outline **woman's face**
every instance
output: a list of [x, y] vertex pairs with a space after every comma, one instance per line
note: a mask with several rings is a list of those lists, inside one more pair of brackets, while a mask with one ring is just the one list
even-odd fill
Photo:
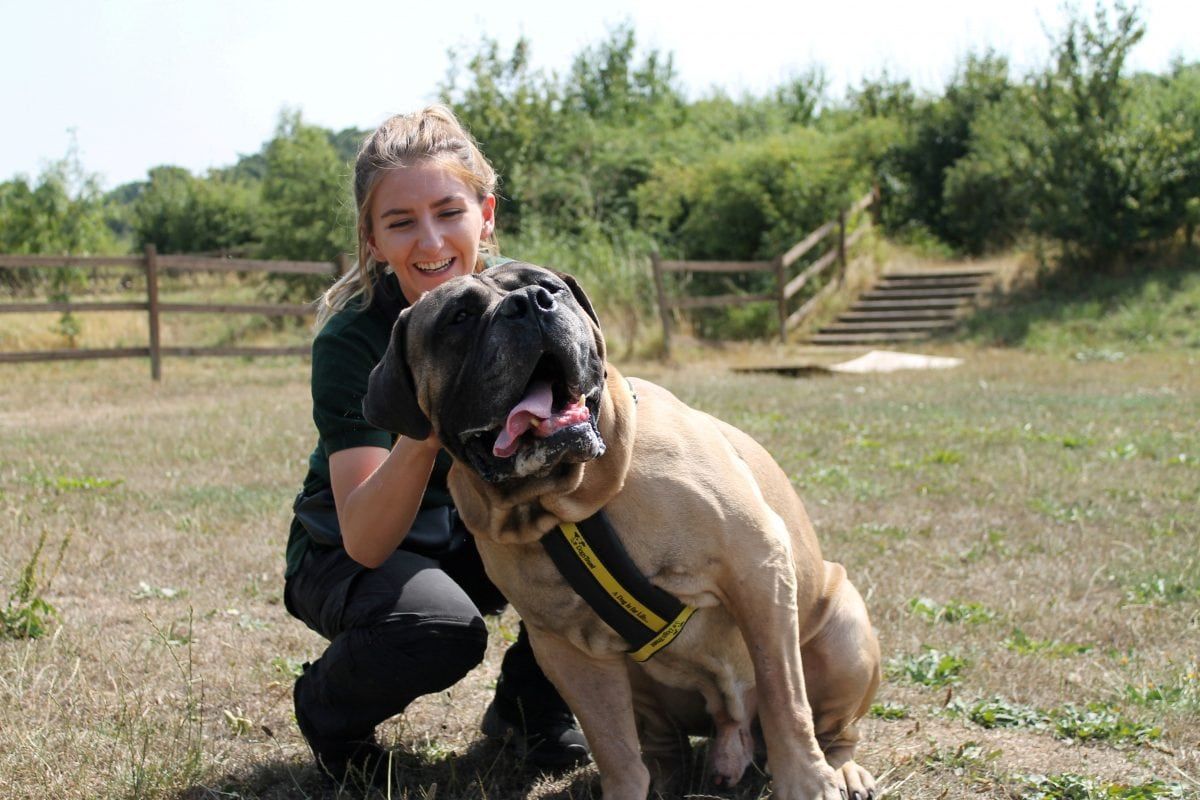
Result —
[[389, 264], [396, 275], [405, 298], [412, 304], [424, 293], [452, 278], [474, 272], [480, 243], [494, 228], [495, 197], [490, 193], [480, 201], [474, 190], [448, 169], [435, 163], [424, 163], [388, 171], [375, 189], [370, 211], [372, 233], [367, 241], [375, 261]]

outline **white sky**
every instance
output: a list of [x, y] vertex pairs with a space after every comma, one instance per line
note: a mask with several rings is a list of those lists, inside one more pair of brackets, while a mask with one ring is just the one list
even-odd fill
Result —
[[[65, 156], [73, 129], [85, 169], [100, 174], [105, 188], [144, 178], [147, 168], [174, 163], [198, 173], [235, 162], [239, 154], [254, 153], [272, 136], [281, 108], [299, 108], [306, 120], [329, 128], [372, 127], [392, 112], [413, 110], [433, 99], [450, 65], [448, 48], [471, 54], [484, 35], [499, 41], [506, 55], [521, 34], [529, 38], [535, 67], [564, 72], [576, 54], [599, 43], [616, 24], [632, 22], [642, 54], [649, 48], [672, 54], [682, 83], [694, 97], [717, 85], [732, 94], [766, 91], [815, 64], [824, 67], [835, 95], [884, 69], [927, 90], [940, 90], [965, 54], [991, 47], [1008, 56], [1018, 75], [1049, 61], [1049, 32], [1060, 32], [1065, 13], [1051, 0], [911, 0], [903, 2], [744, 0], [723, 4], [675, 0], [606, 0], [585, 4], [536, 0], [428, 2], [323, 0], [0, 0], [0, 181], [21, 173], [33, 179], [48, 162]], [[1200, 4], [1192, 0], [1144, 0], [1140, 5], [1148, 33], [1131, 58], [1135, 68], [1160, 71], [1175, 57], [1200, 61]]]

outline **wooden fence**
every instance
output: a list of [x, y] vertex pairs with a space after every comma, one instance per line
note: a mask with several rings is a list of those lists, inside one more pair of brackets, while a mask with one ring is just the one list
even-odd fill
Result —
[[[815, 230], [784, 253], [770, 261], [744, 262], [700, 261], [662, 261], [656, 253], [652, 255], [652, 264], [663, 330], [664, 351], [669, 356], [672, 311], [709, 307], [725, 307], [760, 302], [773, 302], [777, 305], [780, 341], [785, 341], [787, 334], [814, 310], [843, 277], [847, 259], [846, 253], [865, 233], [867, 225], [860, 225], [847, 237], [847, 226], [854, 216], [869, 209], [877, 213], [880, 194], [877, 186], [838, 215]], [[667, 295], [664, 274], [685, 273], [775, 273], [775, 286], [772, 292], [757, 294], [734, 294], [671, 298]], [[826, 285], [794, 311], [789, 310], [796, 295], [809, 283], [832, 266], [836, 269]], [[832, 248], [790, 279], [789, 272], [799, 259], [830, 237], [835, 237]]]
[[140, 266], [146, 276], [146, 299], [136, 301], [16, 303], [0, 303], [0, 314], [12, 313], [145, 311], [148, 316], [148, 343], [146, 347], [128, 347], [101, 349], [71, 349], [0, 353], [0, 363], [144, 357], [149, 358], [152, 378], [160, 381], [162, 356], [259, 356], [308, 354], [309, 346], [247, 347], [162, 346], [160, 338], [160, 316], [165, 313], [204, 313], [302, 317], [314, 313], [313, 304], [282, 304], [178, 303], [159, 301], [160, 274], [164, 269], [176, 272], [258, 272], [263, 273], [337, 276], [345, 272], [347, 264], [345, 257], [333, 262], [275, 261], [219, 258], [189, 255], [158, 255], [153, 245], [148, 245], [142, 255], [99, 257], [0, 255], [0, 269], [30, 269], [95, 268]]

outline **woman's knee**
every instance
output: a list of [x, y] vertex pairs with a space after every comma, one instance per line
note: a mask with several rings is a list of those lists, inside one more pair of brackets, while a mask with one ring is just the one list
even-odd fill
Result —
[[487, 630], [482, 619], [477, 616], [468, 621], [451, 621], [423, 620], [419, 623], [389, 621], [377, 627], [372, 636], [371, 648], [377, 655], [376, 661], [382, 668], [395, 670], [397, 679], [411, 689], [417, 696], [444, 690], [452, 686], [483, 661], [486, 649]]

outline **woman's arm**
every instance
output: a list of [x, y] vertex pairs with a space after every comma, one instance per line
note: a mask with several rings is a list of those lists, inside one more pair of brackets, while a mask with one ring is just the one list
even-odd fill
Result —
[[330, 477], [345, 549], [354, 560], [369, 568], [378, 567], [393, 553], [410, 530], [421, 503], [440, 445], [434, 435], [423, 441], [400, 436], [390, 451], [380, 447], [366, 446], [337, 451], [329, 456]]

